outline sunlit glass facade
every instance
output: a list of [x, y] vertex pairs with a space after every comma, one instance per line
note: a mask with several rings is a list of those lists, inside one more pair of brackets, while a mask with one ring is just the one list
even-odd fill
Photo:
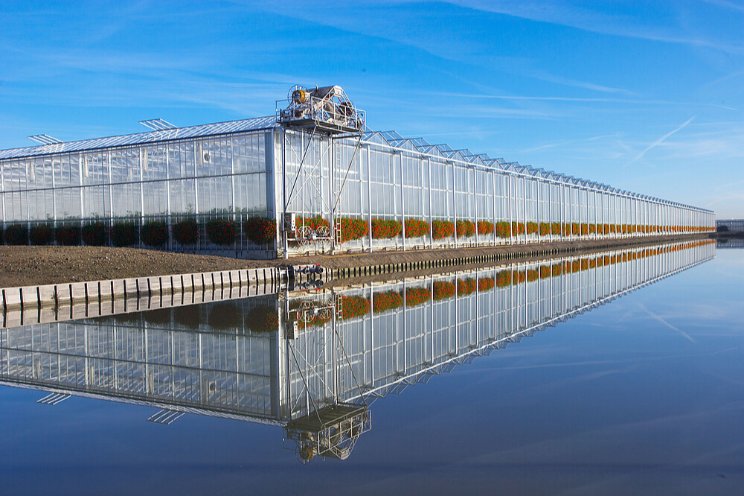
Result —
[[495, 245], [547, 241], [689, 234], [714, 231], [716, 222], [712, 211], [621, 190], [593, 182], [429, 143], [422, 139], [406, 139], [393, 132], [369, 132], [355, 136], [284, 127], [274, 116], [261, 118], [0, 151], [0, 210], [5, 244], [81, 244], [149, 247], [179, 251], [200, 251], [250, 258], [273, 258], [288, 254]]

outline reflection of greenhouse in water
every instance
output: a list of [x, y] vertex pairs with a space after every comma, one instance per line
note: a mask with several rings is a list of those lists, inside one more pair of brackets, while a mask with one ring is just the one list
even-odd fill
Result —
[[94, 319], [0, 330], [0, 384], [37, 388], [50, 393], [41, 401], [54, 405], [75, 394], [151, 406], [161, 409], [149, 419], [166, 425], [186, 412], [281, 425], [305, 460], [317, 455], [346, 459], [358, 438], [371, 427], [370, 401], [500, 347], [636, 289], [713, 258], [715, 243], [705, 241], [622, 250], [440, 275], [336, 291], [276, 295]]
[[0, 234], [11, 244], [86, 244], [139, 245], [177, 250], [219, 250], [246, 257], [272, 257], [291, 252], [508, 244], [564, 239], [623, 238], [713, 231], [714, 217], [711, 211], [632, 192], [443, 145], [429, 143], [420, 138], [407, 139], [394, 132], [371, 132], [366, 128], [364, 112], [354, 107], [339, 86], [312, 89], [295, 89], [287, 102], [279, 102], [275, 116], [179, 128], [159, 119], [142, 122], [150, 132], [69, 142], [42, 135], [31, 137], [41, 145], [0, 151]]
[[717, 248], [721, 248], [723, 249], [727, 248], [736, 249], [744, 248], [744, 238], [740, 237], [733, 237], [729, 238], [717, 238]]

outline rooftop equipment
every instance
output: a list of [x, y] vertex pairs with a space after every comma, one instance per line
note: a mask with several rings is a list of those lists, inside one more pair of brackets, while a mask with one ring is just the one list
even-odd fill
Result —
[[365, 131], [366, 119], [365, 112], [356, 108], [340, 86], [327, 86], [310, 89], [297, 85], [290, 89], [286, 100], [277, 101], [278, 121], [284, 125], [290, 126], [316, 128], [322, 131], [330, 133], [359, 133]]

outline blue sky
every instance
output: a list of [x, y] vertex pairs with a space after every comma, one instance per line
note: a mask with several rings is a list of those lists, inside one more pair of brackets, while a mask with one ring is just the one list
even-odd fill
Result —
[[136, 1], [44, 2], [4, 0], [0, 6], [0, 148], [28, 146], [27, 136], [44, 132], [65, 140], [142, 131], [136, 121], [159, 116], [180, 126], [272, 114], [276, 99], [284, 98], [291, 84], [340, 84], [368, 116], [368, 125], [376, 130], [396, 129], [399, 133], [603, 182], [621, 188], [714, 209], [720, 217], [744, 217], [744, 2], [729, 0], [642, 2], [457, 0], [450, 2], [385, 1], [369, 2]]

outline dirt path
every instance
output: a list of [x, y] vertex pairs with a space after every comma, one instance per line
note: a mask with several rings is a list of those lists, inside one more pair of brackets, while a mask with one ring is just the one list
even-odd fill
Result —
[[266, 266], [266, 262], [219, 257], [166, 252], [127, 248], [95, 247], [58, 247], [0, 246], [0, 287], [8, 287], [67, 282], [84, 281], [196, 272], [202, 272]]
[[[0, 288], [57, 283], [211, 271], [272, 266], [287, 263], [283, 260], [249, 260], [128, 248], [94, 247], [60, 247], [0, 246]], [[497, 253], [524, 253], [536, 250], [550, 250], [571, 248], [577, 250], [594, 249], [612, 244], [620, 245], [658, 242], [660, 238], [644, 238], [639, 240], [603, 241], [577, 241], [510, 246], [388, 252], [362, 253], [330, 256], [322, 255], [292, 258], [288, 262], [293, 264], [317, 263], [329, 268], [356, 267], [386, 263], [396, 263], [448, 259]], [[690, 239], [681, 235], [675, 239]], [[661, 238], [666, 242], [674, 238]]]

